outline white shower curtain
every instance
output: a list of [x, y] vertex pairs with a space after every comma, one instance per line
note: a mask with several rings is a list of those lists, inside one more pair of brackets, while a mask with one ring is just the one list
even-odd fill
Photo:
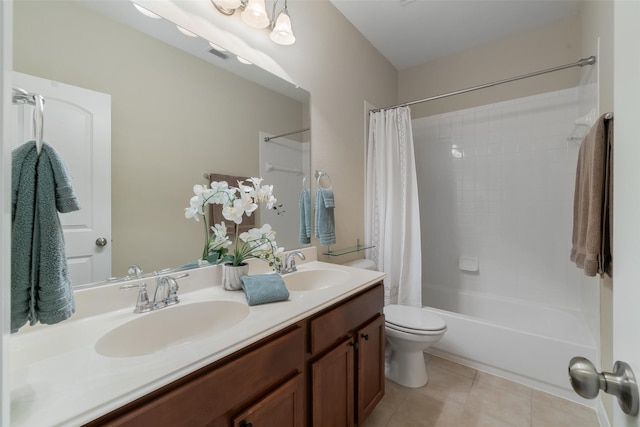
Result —
[[409, 106], [370, 113], [369, 136], [366, 153], [365, 236], [367, 241], [376, 246], [371, 251], [371, 256], [379, 271], [384, 271], [388, 276], [385, 280], [385, 304], [397, 304], [422, 307], [421, 288], [421, 238], [418, 195], [414, 150]]

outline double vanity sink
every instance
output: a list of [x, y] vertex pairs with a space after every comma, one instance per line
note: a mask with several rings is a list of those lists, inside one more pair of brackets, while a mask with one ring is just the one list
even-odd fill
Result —
[[363, 290], [380, 281], [384, 276], [377, 272], [362, 270], [316, 261], [314, 248], [306, 258], [311, 261], [300, 264], [298, 271], [283, 276], [291, 295], [288, 301], [248, 307], [243, 291], [224, 291], [220, 285], [220, 269], [216, 265], [189, 271], [189, 277], [180, 280], [179, 304], [142, 314], [133, 313], [135, 298], [133, 294], [119, 291], [119, 283], [75, 292], [79, 310], [73, 318], [58, 325], [33, 328], [11, 337], [11, 391], [11, 427], [47, 425], [82, 425], [250, 345]]
[[[229, 300], [211, 300], [207, 301], [180, 304], [141, 315], [107, 332], [97, 342], [95, 348], [98, 354], [108, 357], [130, 357], [148, 355], [170, 347], [202, 338], [207, 338], [225, 331], [244, 320], [250, 314], [250, 308], [246, 303]], [[331, 268], [303, 268], [284, 276], [285, 284], [289, 291], [298, 292], [314, 291], [343, 285], [349, 281], [351, 273]]]

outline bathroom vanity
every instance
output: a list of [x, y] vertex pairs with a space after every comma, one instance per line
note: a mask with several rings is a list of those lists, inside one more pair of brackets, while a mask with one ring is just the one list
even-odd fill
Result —
[[384, 393], [384, 324], [382, 315], [383, 295], [382, 284], [378, 283], [355, 295], [225, 358], [172, 383], [86, 425], [89, 426], [138, 426], [147, 425], [196, 426], [258, 426], [291, 427], [308, 425], [334, 427], [360, 425], [382, 397]]
[[[66, 348], [48, 349], [40, 357], [33, 354], [36, 347], [53, 343], [51, 339], [40, 343], [47, 328], [15, 336], [14, 361], [25, 355], [12, 376], [12, 427], [48, 425], [125, 426], [165, 425], [178, 426], [293, 426], [356, 426], [362, 423], [384, 394], [384, 361], [383, 274], [376, 272], [313, 261], [299, 266], [306, 283], [312, 283], [316, 271], [340, 271], [340, 275], [321, 273], [318, 277], [342, 277], [341, 283], [315, 284], [307, 290], [291, 291], [289, 301], [250, 307], [248, 315], [236, 324], [209, 337], [199, 336], [152, 353], [131, 357], [109, 357], [96, 353], [96, 342], [107, 333], [141, 315], [130, 313], [136, 298], [129, 298], [131, 307], [84, 318], [51, 328], [49, 334], [61, 339], [67, 327]], [[218, 267], [207, 267], [191, 274], [192, 283], [185, 283], [181, 303], [176, 306], [219, 300], [241, 302], [245, 296], [242, 292], [227, 292], [216, 286], [199, 287], [202, 280], [198, 275], [215, 273]], [[291, 284], [300, 286], [301, 281], [292, 273]], [[165, 326], [160, 324], [156, 332], [160, 334]]]

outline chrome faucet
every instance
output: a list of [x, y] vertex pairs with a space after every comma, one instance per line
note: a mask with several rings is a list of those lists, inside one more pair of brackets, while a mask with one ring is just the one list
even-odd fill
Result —
[[128, 269], [128, 273], [129, 275], [134, 277], [135, 278], [141, 278], [143, 273], [143, 270], [136, 264], [132, 264]]
[[297, 271], [297, 268], [295, 262], [295, 258], [296, 256], [300, 258], [301, 260], [305, 260], [306, 259], [304, 254], [300, 251], [293, 251], [287, 255], [285, 261], [285, 265], [281, 273], [285, 274]]
[[172, 305], [177, 304], [179, 300], [177, 293], [179, 288], [177, 280], [188, 276], [190, 274], [186, 273], [176, 277], [168, 276], [158, 277], [156, 280], [156, 288], [154, 294], [153, 301], [149, 300], [146, 283], [124, 285], [120, 286], [120, 290], [139, 289], [138, 298], [133, 313], [142, 313], [163, 308]]

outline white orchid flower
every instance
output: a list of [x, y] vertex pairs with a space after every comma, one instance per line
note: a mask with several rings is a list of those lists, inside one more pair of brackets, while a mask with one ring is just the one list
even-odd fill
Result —
[[241, 224], [242, 220], [242, 216], [245, 212], [243, 204], [241, 199], [236, 199], [231, 203], [225, 204], [222, 211], [223, 217], [228, 220], [233, 221], [237, 224]]
[[190, 207], [185, 208], [185, 218], [193, 218], [197, 221], [199, 221], [199, 216], [204, 214], [202, 207], [202, 201], [199, 195], [195, 195], [190, 200]]
[[263, 180], [263, 178], [257, 177], [252, 177], [247, 180], [249, 181], [253, 184], [254, 188], [258, 188]]
[[220, 224], [214, 224], [211, 228], [215, 235], [219, 237], [226, 237], [227, 233], [227, 228], [225, 223], [221, 222]]

